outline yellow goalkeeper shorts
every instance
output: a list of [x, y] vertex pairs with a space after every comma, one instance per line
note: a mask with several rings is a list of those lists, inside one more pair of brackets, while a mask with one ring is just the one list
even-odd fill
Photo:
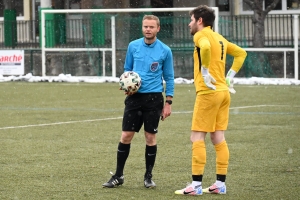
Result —
[[230, 96], [229, 91], [220, 91], [207, 94], [197, 94], [194, 107], [191, 130], [194, 131], [210, 132], [214, 132], [217, 130], [226, 130], [228, 125], [229, 116]]

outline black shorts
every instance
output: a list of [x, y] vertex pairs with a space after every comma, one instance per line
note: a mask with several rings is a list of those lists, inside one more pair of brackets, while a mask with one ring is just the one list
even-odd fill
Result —
[[125, 102], [125, 106], [122, 125], [122, 131], [132, 131], [139, 132], [143, 124], [144, 126], [144, 131], [155, 134], [157, 131], [160, 118], [164, 103], [164, 99], [162, 93], [137, 93], [126, 97]]

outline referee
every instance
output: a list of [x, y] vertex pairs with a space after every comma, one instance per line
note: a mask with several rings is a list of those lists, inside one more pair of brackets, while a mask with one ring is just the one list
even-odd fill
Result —
[[[164, 120], [171, 115], [171, 106], [174, 93], [174, 77], [173, 58], [171, 49], [157, 38], [157, 34], [160, 29], [160, 22], [158, 17], [153, 15], [144, 15], [142, 22], [142, 31], [144, 37], [130, 42], [127, 51], [124, 68], [124, 71], [133, 71], [138, 73], [141, 77], [142, 83], [137, 93], [126, 93], [127, 95], [124, 102], [125, 106], [123, 117], [121, 138], [118, 145], [116, 171], [108, 181], [101, 186], [108, 188], [113, 188], [124, 183], [124, 172], [125, 163], [129, 155], [131, 142], [135, 133], [139, 131], [144, 124], [144, 132], [146, 144], [145, 149], [145, 163], [144, 186], [147, 188], [153, 188], [157, 186], [152, 179], [152, 172], [155, 163], [157, 151], [157, 145], [156, 136], [160, 119]], [[164, 80], [166, 84], [164, 88]], [[165, 93], [165, 101], [163, 93]]]

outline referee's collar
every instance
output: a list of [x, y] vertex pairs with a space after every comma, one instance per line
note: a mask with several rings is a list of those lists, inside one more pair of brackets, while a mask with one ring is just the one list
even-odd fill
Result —
[[153, 47], [154, 47], [157, 42], [158, 39], [156, 38], [154, 42], [151, 44], [147, 44], [146, 45], [145, 40], [144, 37], [142, 41], [144, 46], [152, 48]]

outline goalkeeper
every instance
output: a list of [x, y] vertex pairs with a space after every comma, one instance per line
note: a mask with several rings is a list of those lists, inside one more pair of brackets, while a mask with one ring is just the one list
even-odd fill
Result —
[[[190, 12], [191, 20], [189, 24], [190, 32], [193, 36], [195, 47], [193, 56], [194, 58], [194, 83], [196, 91], [196, 97], [192, 119], [191, 134], [190, 138], [192, 142], [192, 183], [183, 189], [175, 191], [176, 194], [191, 195], [200, 195], [203, 193], [226, 194], [226, 188], [225, 181], [227, 173], [229, 158], [229, 150], [226, 142], [224, 133], [228, 126], [230, 99], [230, 92], [235, 93], [233, 86], [233, 78], [242, 66], [247, 54], [242, 48], [228, 41], [222, 36], [212, 30], [215, 17], [214, 11], [210, 8], [204, 5], [200, 5]], [[202, 190], [202, 181], [206, 159], [206, 154], [205, 137], [210, 132], [210, 139], [214, 146], [216, 154], [216, 181], [209, 187]], [[226, 53], [234, 57], [233, 63], [225, 78], [225, 73]]]

